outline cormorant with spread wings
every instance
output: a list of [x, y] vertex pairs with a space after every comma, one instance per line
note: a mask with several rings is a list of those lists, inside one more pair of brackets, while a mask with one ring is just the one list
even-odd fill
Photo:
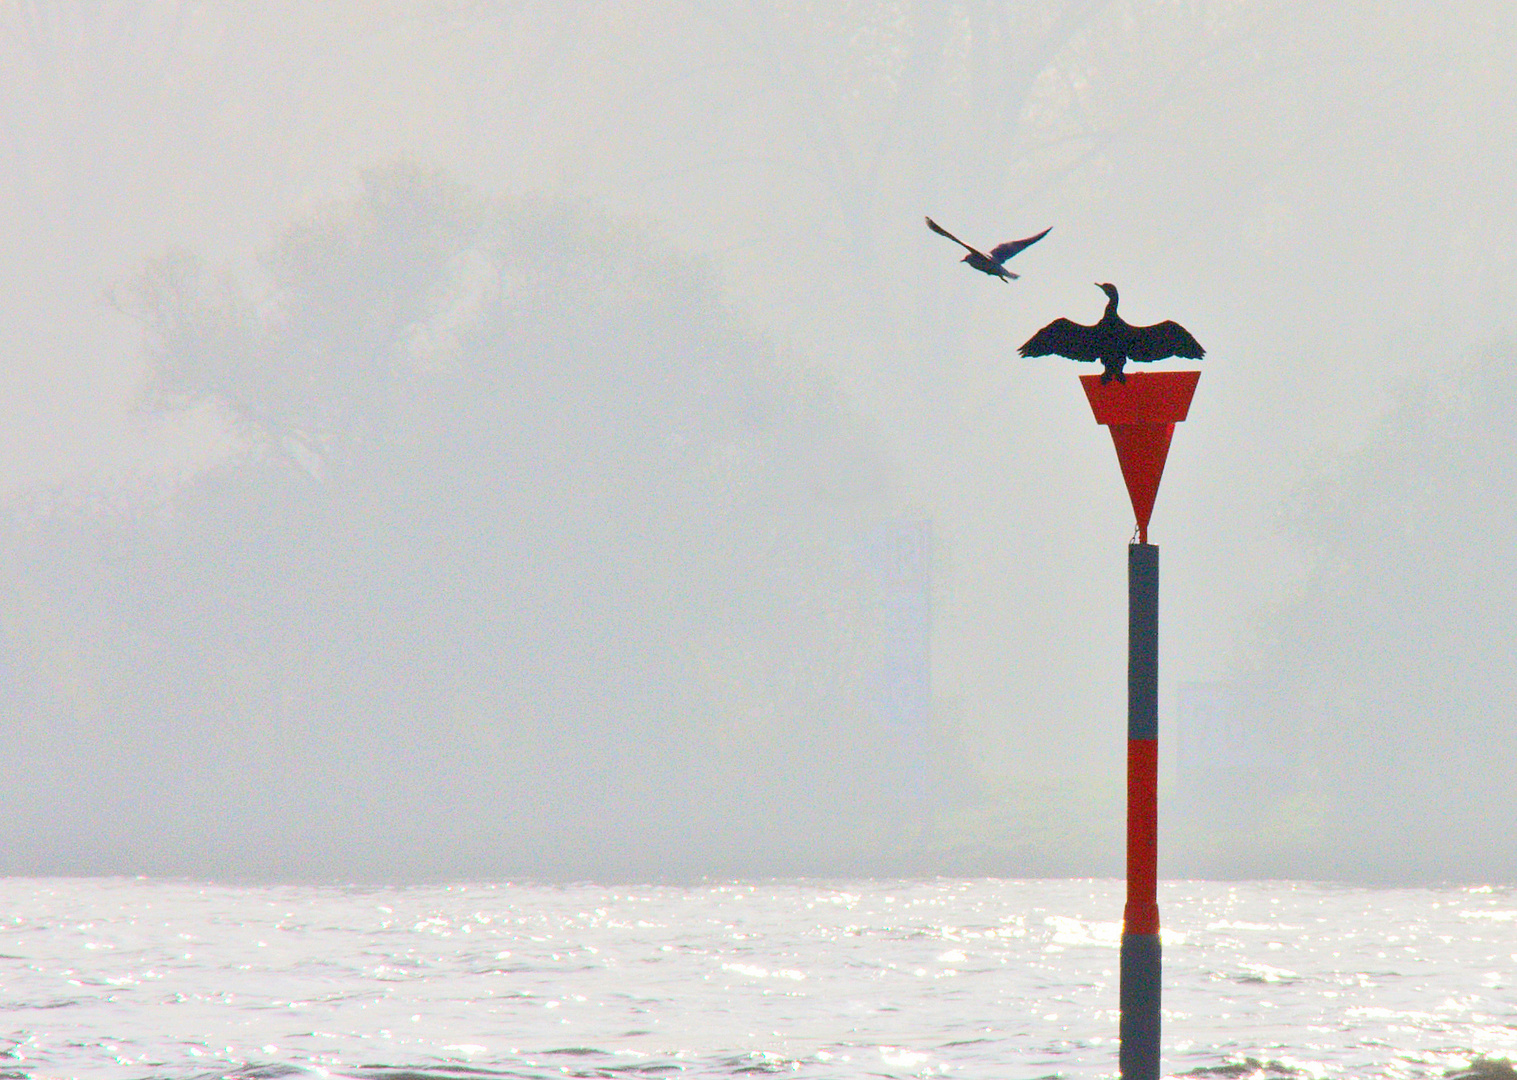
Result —
[[1019, 349], [1020, 356], [1029, 357], [1055, 355], [1086, 362], [1099, 361], [1103, 366], [1102, 383], [1125, 382], [1124, 367], [1126, 361], [1146, 363], [1171, 357], [1202, 358], [1205, 350], [1188, 331], [1173, 320], [1147, 326], [1133, 326], [1117, 315], [1118, 291], [1113, 284], [1096, 283], [1109, 297], [1103, 316], [1095, 325], [1077, 324], [1066, 318], [1058, 318], [1040, 330]]
[[973, 268], [1006, 281], [1018, 278], [1018, 274], [1006, 270], [1004, 264], [1014, 255], [1047, 235], [1051, 227], [1029, 238], [1003, 243], [991, 249], [988, 255], [967, 244], [940, 226], [928, 217], [925, 222], [932, 231], [953, 241], [966, 249], [969, 253], [961, 259]]

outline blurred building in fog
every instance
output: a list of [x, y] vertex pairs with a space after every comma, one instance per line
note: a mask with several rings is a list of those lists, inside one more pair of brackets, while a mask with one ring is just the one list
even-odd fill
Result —
[[874, 528], [865, 545], [865, 563], [878, 588], [881, 642], [877, 695], [878, 713], [894, 760], [889, 763], [893, 783], [901, 785], [903, 798], [897, 803], [914, 819], [926, 803], [928, 762], [930, 753], [932, 607], [931, 603], [932, 521], [898, 518]]
[[1295, 791], [1299, 762], [1294, 738], [1271, 707], [1274, 697], [1259, 684], [1241, 681], [1184, 683], [1177, 688], [1174, 726], [1176, 778], [1188, 801], [1192, 792], [1197, 803], [1213, 799], [1230, 803], [1229, 794], [1264, 788], [1276, 792]]
[[1230, 866], [1258, 866], [1258, 860], [1281, 848], [1281, 830], [1299, 831], [1302, 802], [1308, 799], [1305, 755], [1298, 731], [1269, 685], [1257, 680], [1241, 679], [1217, 682], [1182, 683], [1177, 688], [1171, 737], [1174, 744], [1174, 786], [1165, 801], [1170, 830], [1169, 867], [1180, 876], [1230, 876]]

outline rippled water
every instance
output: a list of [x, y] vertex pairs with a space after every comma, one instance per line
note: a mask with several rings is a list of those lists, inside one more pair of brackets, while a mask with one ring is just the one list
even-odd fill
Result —
[[[673, 887], [471, 885], [404, 889], [236, 888], [137, 880], [0, 880], [0, 1077], [422, 1076], [615, 1077], [643, 1074], [699, 1077], [781, 1072], [807, 1077], [1092, 1077], [1116, 1073], [1116, 973], [1121, 883], [1106, 881], [793, 882]], [[1440, 1076], [1478, 1056], [1517, 1056], [1517, 890], [1506, 887], [1374, 890], [1295, 883], [1179, 883], [1160, 888], [1165, 924], [1165, 1072], [1202, 1075]]]

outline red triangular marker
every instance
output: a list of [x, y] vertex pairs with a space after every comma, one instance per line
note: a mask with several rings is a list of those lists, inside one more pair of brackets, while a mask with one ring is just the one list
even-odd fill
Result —
[[1128, 373], [1124, 384], [1114, 381], [1103, 384], [1099, 375], [1081, 376], [1081, 382], [1098, 423], [1109, 427], [1135, 514], [1140, 542], [1147, 544], [1147, 527], [1152, 513], [1175, 424], [1185, 419], [1201, 372], [1195, 371]]

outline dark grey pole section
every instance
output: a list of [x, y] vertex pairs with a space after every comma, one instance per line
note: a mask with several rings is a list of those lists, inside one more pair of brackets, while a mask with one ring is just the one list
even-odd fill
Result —
[[1157, 899], [1157, 715], [1159, 547], [1142, 542], [1129, 544], [1128, 776], [1127, 892], [1120, 960], [1120, 1069], [1123, 1080], [1159, 1080], [1159, 1057], [1161, 958]]

